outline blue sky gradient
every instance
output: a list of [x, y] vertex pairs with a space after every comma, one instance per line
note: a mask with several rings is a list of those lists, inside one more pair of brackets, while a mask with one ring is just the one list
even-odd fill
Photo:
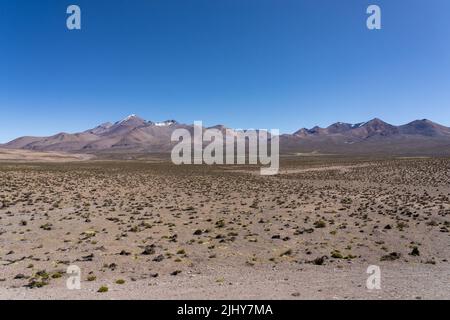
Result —
[[[51, 135], [62, 131], [71, 132], [82, 131], [103, 122], [119, 120], [132, 112], [152, 121], [172, 119], [187, 123], [201, 119], [207, 126], [221, 123], [234, 128], [278, 128], [283, 132], [292, 132], [302, 127], [325, 126], [337, 121], [357, 123], [377, 117], [394, 124], [402, 124], [412, 120], [426, 118], [450, 126], [450, 1], [440, 0], [134, 0], [123, 1], [103, 0], [42, 0], [38, 1], [2, 0], [0, 4], [0, 143], [24, 135]], [[71, 4], [80, 5], [82, 12], [82, 31], [69, 31], [66, 27], [66, 7]], [[369, 31], [366, 27], [366, 8], [371, 4], [378, 4], [382, 10], [382, 31]]]

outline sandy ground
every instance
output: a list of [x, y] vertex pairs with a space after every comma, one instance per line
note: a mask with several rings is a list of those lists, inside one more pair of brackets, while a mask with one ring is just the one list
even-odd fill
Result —
[[[175, 166], [169, 163], [151, 163], [143, 161], [95, 161], [52, 163], [5, 163], [0, 165], [0, 299], [217, 299], [227, 298], [238, 299], [450, 299], [450, 159], [374, 159], [310, 158], [306, 159], [292, 159], [283, 162], [282, 175], [268, 177], [211, 166]], [[382, 290], [369, 291], [365, 288], [368, 265], [381, 266]], [[82, 290], [70, 291], [66, 287], [68, 265], [77, 265], [81, 270]]]
[[79, 161], [84, 161], [92, 159], [93, 157], [92, 155], [82, 154], [73, 154], [58, 152], [38, 152], [34, 151], [22, 150], [8, 149], [0, 148], [0, 161], [9, 162], [13, 161], [14, 162], [56, 162]]
[[[329, 166], [329, 165], [313, 167], [301, 168], [292, 168], [294, 167], [286, 168], [282, 168], [278, 170], [278, 174], [281, 175], [300, 173], [314, 172], [319, 171], [333, 171], [348, 172], [356, 168], [362, 168], [376, 165], [376, 163], [363, 163], [365, 164], [349, 165], [335, 165]], [[260, 175], [260, 171], [255, 168], [247, 168], [243, 166], [239, 169], [231, 167], [224, 167], [223, 169], [229, 172], [248, 173], [256, 175]]]

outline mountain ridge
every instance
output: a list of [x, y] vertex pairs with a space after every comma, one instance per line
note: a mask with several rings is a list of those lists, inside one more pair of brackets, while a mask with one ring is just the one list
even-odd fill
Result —
[[[415, 120], [403, 125], [395, 126], [377, 118], [368, 121], [354, 124], [342, 122], [336, 122], [324, 128], [318, 126], [308, 129], [303, 127], [291, 134], [280, 134], [280, 149], [282, 153], [309, 152], [334, 153], [353, 153], [428, 154], [450, 154], [450, 128], [426, 119]], [[77, 133], [70, 133], [62, 132], [46, 137], [38, 137], [28, 136], [20, 137], [0, 146], [4, 148], [43, 151], [83, 152], [90, 153], [113, 151], [122, 152], [170, 152], [174, 144], [169, 140], [174, 129], [183, 128], [193, 132], [193, 125], [183, 124], [173, 120], [157, 122], [148, 121], [136, 115], [132, 114], [121, 120], [113, 123], [105, 122], [93, 128]], [[223, 132], [228, 127], [219, 124], [208, 128], [216, 128]]]

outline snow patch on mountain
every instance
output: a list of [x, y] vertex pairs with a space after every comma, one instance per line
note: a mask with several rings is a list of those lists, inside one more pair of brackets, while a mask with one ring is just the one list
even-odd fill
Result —
[[120, 121], [118, 122], [121, 123], [122, 123], [130, 120], [137, 117], [136, 114], [132, 114], [128, 116]]

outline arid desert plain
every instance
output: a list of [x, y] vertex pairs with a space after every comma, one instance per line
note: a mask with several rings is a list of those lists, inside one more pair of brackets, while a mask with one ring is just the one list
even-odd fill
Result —
[[[174, 165], [162, 158], [138, 158], [130, 161], [97, 159], [56, 154], [52, 157], [4, 154], [0, 166], [0, 299], [306, 299], [450, 299], [450, 158], [301, 156], [281, 157], [280, 175], [261, 176], [257, 167], [239, 166]], [[366, 286], [367, 268], [373, 264], [381, 269], [381, 289], [369, 290]], [[71, 264], [81, 269], [81, 290], [68, 290], [66, 283], [69, 275], [65, 272]]]

